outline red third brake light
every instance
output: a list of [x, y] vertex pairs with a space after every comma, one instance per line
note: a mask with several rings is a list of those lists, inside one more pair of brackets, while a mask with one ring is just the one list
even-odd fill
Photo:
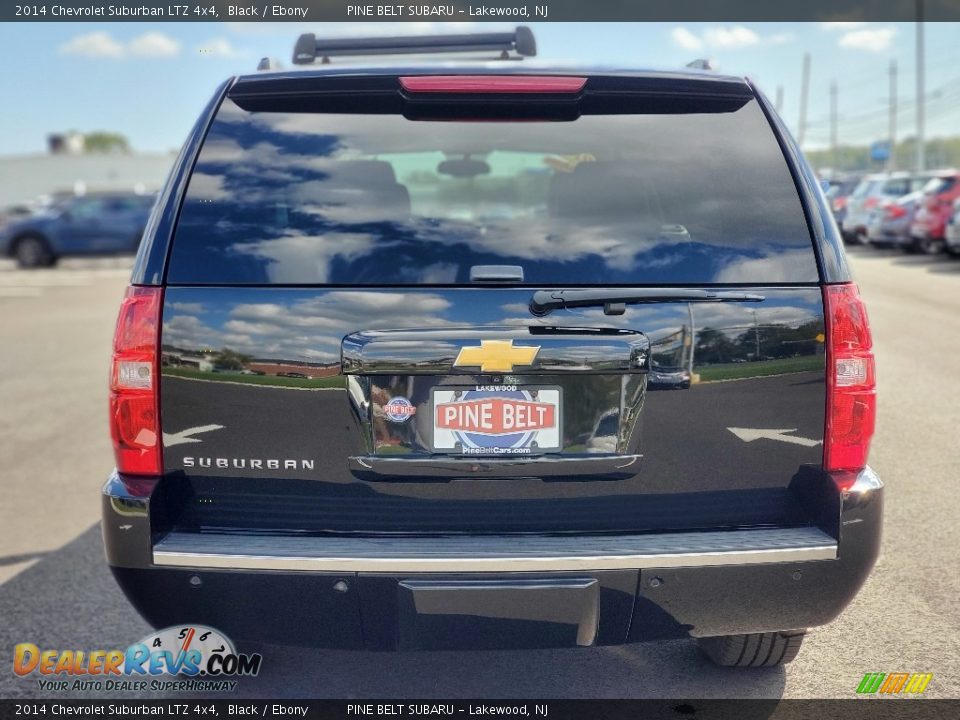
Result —
[[450, 76], [412, 76], [399, 78], [401, 86], [405, 91], [412, 93], [457, 93], [480, 94], [508, 94], [577, 93], [585, 86], [586, 77], [554, 76], [494, 75], [452, 75]]
[[824, 288], [824, 299], [826, 330], [827, 398], [826, 426], [824, 440], [824, 470], [841, 474], [841, 490], [848, 489], [855, 479], [857, 472], [866, 466], [870, 442], [874, 432], [876, 405], [875, 365], [868, 319], [864, 305], [855, 284], [830, 285]]
[[122, 302], [115, 331], [110, 381], [110, 426], [118, 472], [139, 475], [162, 475], [161, 449], [159, 439], [159, 422], [157, 378], [158, 366], [158, 342], [162, 289], [157, 287], [129, 287]]

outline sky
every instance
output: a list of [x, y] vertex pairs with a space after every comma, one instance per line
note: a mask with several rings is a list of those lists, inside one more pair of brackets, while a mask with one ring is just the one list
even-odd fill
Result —
[[[494, 23], [437, 23], [0, 23], [0, 97], [4, 98], [4, 112], [0, 113], [0, 154], [45, 153], [48, 132], [107, 130], [125, 134], [136, 151], [172, 151], [180, 147], [195, 119], [220, 81], [232, 75], [252, 72], [261, 56], [273, 56], [288, 67], [294, 41], [302, 31], [324, 36], [442, 32], [501, 29]], [[812, 56], [805, 150], [829, 146], [830, 85], [837, 82], [839, 144], [863, 144], [888, 137], [889, 64], [898, 63], [898, 138], [915, 133], [916, 92], [915, 25], [911, 23], [837, 23], [529, 23], [537, 39], [540, 60], [661, 69], [677, 68], [696, 58], [712, 58], [720, 72], [752, 77], [773, 101], [779, 86], [783, 88], [782, 116], [797, 135], [800, 106], [801, 70], [804, 52]], [[926, 23], [927, 137], [960, 135], [960, 23]]]

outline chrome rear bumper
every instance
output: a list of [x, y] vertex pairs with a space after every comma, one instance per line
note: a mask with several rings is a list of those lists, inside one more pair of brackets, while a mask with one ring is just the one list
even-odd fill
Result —
[[154, 546], [153, 563], [158, 566], [188, 568], [323, 572], [375, 572], [396, 573], [447, 572], [466, 573], [545, 572], [694, 567], [833, 560], [837, 558], [837, 541], [816, 527], [766, 529], [615, 536], [548, 536], [400, 537], [394, 538], [265, 536], [172, 532]]

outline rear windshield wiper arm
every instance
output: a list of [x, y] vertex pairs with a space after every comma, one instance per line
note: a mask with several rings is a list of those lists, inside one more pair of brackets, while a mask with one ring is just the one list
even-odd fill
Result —
[[529, 307], [532, 314], [536, 316], [544, 316], [556, 309], [582, 307], [591, 307], [602, 306], [606, 315], [620, 315], [624, 313], [627, 304], [728, 302], [762, 302], [765, 298], [760, 294], [732, 291], [719, 291], [696, 289], [672, 289], [649, 288], [629, 290], [602, 289], [592, 290], [544, 290], [536, 291], [531, 299]]

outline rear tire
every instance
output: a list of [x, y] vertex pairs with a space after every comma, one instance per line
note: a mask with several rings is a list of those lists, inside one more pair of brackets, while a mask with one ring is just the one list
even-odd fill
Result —
[[22, 236], [16, 240], [13, 253], [19, 267], [25, 269], [30, 269], [49, 266], [55, 264], [55, 258], [46, 241], [42, 236], [30, 234]]
[[702, 651], [717, 665], [725, 667], [770, 667], [784, 665], [794, 660], [800, 649], [804, 636], [804, 631], [782, 631], [772, 632], [697, 638]]

